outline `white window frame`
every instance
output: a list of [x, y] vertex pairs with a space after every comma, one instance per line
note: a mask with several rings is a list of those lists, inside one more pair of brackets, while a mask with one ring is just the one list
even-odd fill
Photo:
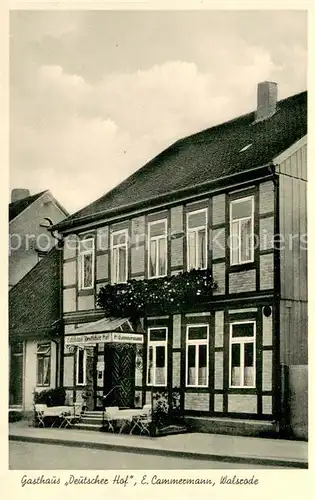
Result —
[[[240, 265], [253, 262], [254, 260], [254, 195], [244, 197], [240, 198], [230, 201], [230, 239], [229, 237], [230, 245], [230, 266]], [[246, 221], [251, 220], [251, 258], [247, 260], [241, 260], [242, 249], [241, 240], [241, 226], [240, 221]], [[246, 201], [247, 200], [251, 200], [251, 207], [252, 205], [251, 215], [247, 217], [243, 217], [238, 219], [232, 219], [232, 211], [233, 205]], [[232, 226], [234, 222], [238, 222], [238, 262], [232, 262], [233, 256], [233, 240], [232, 235], [233, 233]]]
[[[203, 229], [205, 229], [206, 251], [205, 267], [199, 269], [206, 269], [208, 265], [208, 212], [207, 208], [197, 209], [199, 210], [191, 211], [187, 212], [186, 217], [187, 236], [186, 240], [187, 256], [187, 270], [198, 269], [196, 265], [194, 266], [190, 266], [190, 238], [189, 240], [190, 233], [196, 233], [196, 245], [195, 252], [196, 260], [199, 253], [199, 239], [198, 232]], [[206, 217], [206, 221], [204, 226], [200, 226], [191, 228], [189, 226], [189, 217], [198, 213], [201, 213], [204, 212]]]
[[[243, 389], [256, 388], [256, 320], [240, 320], [238, 321], [232, 321], [230, 324], [229, 354], [229, 387], [232, 389]], [[245, 357], [245, 344], [253, 343], [253, 385], [244, 385], [244, 373], [245, 365], [244, 367]], [[232, 385], [232, 345], [239, 344], [240, 346], [240, 386]], [[253, 324], [253, 337], [237, 337], [233, 338], [232, 334], [233, 330], [233, 326], [240, 324]]]
[[[186, 364], [185, 375], [186, 387], [208, 387], [209, 383], [209, 324], [190, 324], [186, 326]], [[198, 384], [199, 366], [199, 345], [206, 345], [206, 358], [207, 362], [206, 369], [206, 384]], [[195, 384], [188, 384], [188, 348], [189, 344], [195, 346], [195, 365], [196, 369], [195, 374]], [[206, 328], [207, 332], [207, 339], [189, 339], [189, 328], [195, 328], [199, 327]]]
[[[147, 386], [160, 387], [167, 387], [168, 359], [168, 327], [161, 326], [157, 326], [148, 328], [147, 359], [147, 371], [146, 378]], [[156, 384], [156, 347], [165, 347], [165, 384]], [[166, 334], [165, 341], [150, 341], [150, 335], [152, 330], [165, 330]], [[149, 351], [151, 346], [153, 349], [153, 355], [152, 364], [154, 368], [152, 371], [152, 380], [149, 384], [149, 369], [150, 371], [149, 362]]]
[[[37, 343], [36, 356], [36, 386], [39, 387], [50, 387], [51, 383], [51, 372], [52, 352], [52, 347], [51, 342], [39, 342]], [[48, 383], [39, 383], [38, 377], [39, 371], [38, 360], [41, 358], [49, 358], [49, 371], [48, 376], [49, 374], [49, 379]], [[45, 353], [41, 352], [40, 353], [40, 348], [44, 346], [47, 346], [47, 351], [49, 348], [49, 356], [45, 356]]]
[[[114, 231], [111, 234], [110, 244], [111, 260], [111, 282], [112, 284], [119, 283], [126, 283], [126, 282], [128, 278], [128, 232], [127, 228], [122, 230]], [[115, 252], [113, 252], [117, 249], [122, 248], [123, 246], [126, 250], [126, 256], [125, 261], [126, 259], [125, 265], [126, 273], [125, 280], [121, 281], [117, 279], [118, 277], [114, 275], [115, 273], [114, 258]], [[125, 243], [119, 243], [114, 245], [114, 237], [121, 234], [125, 234]], [[119, 275], [119, 268], [117, 274]]]
[[[85, 238], [85, 239], [80, 241], [92, 241], [92, 248], [83, 250], [82, 249], [81, 251], [79, 246], [79, 280], [80, 290], [90, 290], [94, 288], [95, 276], [95, 241], [93, 237], [89, 238]], [[92, 256], [92, 282], [91, 286], [84, 286], [84, 256], [91, 254]]]
[[[77, 348], [76, 353], [76, 386], [82, 386], [86, 385], [86, 368], [87, 356], [87, 352], [85, 349]], [[83, 382], [79, 382], [79, 352], [82, 351], [83, 351]]]
[[[168, 248], [167, 227], [167, 218], [157, 220], [148, 222], [148, 278], [151, 279], [167, 276], [168, 268]], [[158, 241], [162, 239], [166, 240], [165, 241], [165, 274], [159, 274], [152, 276], [150, 276], [151, 244], [152, 241]], [[164, 235], [156, 236], [151, 237], [151, 228], [154, 224], [164, 223], [165, 230]], [[159, 266], [159, 245], [157, 245], [156, 260], [155, 265], [157, 271]]]

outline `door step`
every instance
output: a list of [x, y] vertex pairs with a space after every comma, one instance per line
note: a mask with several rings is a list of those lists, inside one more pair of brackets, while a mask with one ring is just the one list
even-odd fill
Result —
[[84, 430], [101, 431], [102, 427], [101, 425], [97, 424], [92, 424], [84, 422], [80, 422], [80, 423], [75, 424], [71, 427], [74, 429]]

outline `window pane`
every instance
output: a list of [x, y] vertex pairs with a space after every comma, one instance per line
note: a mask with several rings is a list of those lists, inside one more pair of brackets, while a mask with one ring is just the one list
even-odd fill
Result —
[[92, 278], [92, 254], [86, 254], [84, 255], [83, 256], [83, 268], [84, 266], [83, 273], [83, 284], [84, 288], [92, 287], [93, 283]]
[[156, 346], [156, 366], [159, 367], [165, 367], [165, 359], [166, 361], [165, 354], [165, 346]]
[[50, 383], [50, 357], [46, 357], [44, 358], [43, 371], [44, 369], [43, 378], [43, 385], [49, 385]]
[[207, 339], [207, 327], [205, 326], [190, 326], [188, 330], [188, 340]]
[[16, 343], [12, 343], [11, 348], [12, 355], [15, 354], [23, 354], [23, 343], [21, 342], [14, 342]]
[[79, 384], [83, 384], [84, 380], [84, 351], [80, 349], [78, 352], [78, 378], [77, 383]]
[[252, 343], [246, 343], [248, 344], [244, 344], [244, 351], [245, 349], [244, 356], [244, 365], [245, 363], [244, 370], [244, 386], [254, 386], [254, 369], [255, 371], [254, 362], [254, 344]]
[[193, 269], [196, 268], [196, 232], [189, 232], [188, 239], [189, 249], [188, 254], [189, 258], [188, 267], [189, 269]]
[[244, 360], [245, 367], [252, 367], [254, 363], [254, 344], [252, 343], [245, 343], [244, 346], [245, 351], [244, 356], [245, 359]]
[[93, 239], [89, 238], [90, 239], [84, 239], [80, 240], [80, 252], [86, 251], [88, 250], [92, 250], [93, 248], [93, 243], [94, 243]]
[[114, 246], [118, 245], [122, 245], [126, 243], [126, 233], [124, 232], [120, 233], [113, 234], [112, 240]]
[[238, 230], [239, 232], [239, 223], [234, 221], [231, 225], [230, 234], [230, 239], [231, 259], [231, 264], [238, 264], [239, 262], [239, 244], [240, 246]]
[[240, 348], [241, 348], [240, 344], [232, 344], [231, 375], [231, 385], [234, 386], [239, 386], [241, 382], [241, 378], [240, 376], [241, 374], [240, 369], [241, 371], [240, 364]]
[[199, 360], [198, 381], [198, 385], [206, 385], [207, 383], [207, 346], [205, 345], [199, 345]]
[[253, 337], [254, 333], [254, 324], [252, 323], [243, 323], [241, 324], [233, 324], [232, 335], [233, 338], [246, 337]]
[[206, 224], [206, 212], [204, 211], [202, 212], [201, 212], [189, 214], [188, 219], [188, 227], [191, 228], [203, 226], [207, 225]]
[[151, 241], [150, 244], [150, 255], [149, 274], [151, 276], [155, 276], [157, 275], [156, 264], [156, 241]]
[[123, 282], [126, 281], [126, 247], [122, 247], [118, 249], [119, 259], [119, 264], [118, 269], [119, 267], [118, 276], [118, 280], [119, 282]]
[[153, 348], [151, 347], [149, 347], [148, 358], [148, 384], [152, 384], [153, 365]]
[[158, 241], [159, 247], [159, 275], [161, 276], [166, 274], [166, 241], [165, 239], [161, 239]]
[[236, 219], [240, 219], [246, 217], [251, 217], [252, 213], [252, 198], [248, 198], [248, 199], [241, 201], [232, 202], [232, 220]]
[[192, 345], [188, 345], [188, 385], [195, 385], [196, 380], [195, 377], [196, 372], [195, 359], [196, 346]]
[[161, 329], [163, 328], [157, 329], [159, 328], [155, 328], [151, 330], [150, 330], [149, 334], [150, 336], [149, 340], [152, 341], [166, 341], [166, 330], [165, 328]]
[[166, 356], [165, 347], [163, 346], [157, 346], [156, 349], [156, 365], [155, 380], [155, 384], [158, 385], [164, 385], [166, 382], [165, 378], [166, 374], [166, 369], [165, 371], [166, 363]]
[[166, 225], [164, 221], [162, 222], [155, 223], [150, 225], [150, 237], [153, 237], [165, 235], [165, 233]]
[[240, 221], [240, 227], [241, 235], [240, 233], [241, 243], [241, 262], [248, 261], [252, 259], [252, 226], [251, 219], [247, 219], [247, 220]]
[[197, 267], [203, 270], [206, 266], [206, 231], [207, 230], [203, 229], [198, 231], [199, 244], [198, 245], [198, 258]]
[[37, 360], [37, 385], [43, 385], [43, 359], [42, 357], [38, 357]]
[[51, 348], [50, 344], [38, 344], [37, 347], [37, 354], [49, 354], [50, 352], [50, 348]]

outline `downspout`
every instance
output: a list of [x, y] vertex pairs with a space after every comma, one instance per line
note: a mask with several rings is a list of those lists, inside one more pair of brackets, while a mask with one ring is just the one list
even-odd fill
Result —
[[[280, 307], [281, 285], [280, 251], [279, 247], [274, 244], [274, 330], [273, 334], [274, 354], [274, 368], [273, 381], [274, 396], [273, 413], [275, 417], [276, 428], [277, 432], [281, 431], [283, 416], [282, 408], [281, 381], [280, 348]], [[274, 185], [274, 234], [280, 236], [280, 214], [279, 185], [279, 175], [276, 171], [278, 165], [274, 164], [270, 169], [274, 175], [271, 178]]]

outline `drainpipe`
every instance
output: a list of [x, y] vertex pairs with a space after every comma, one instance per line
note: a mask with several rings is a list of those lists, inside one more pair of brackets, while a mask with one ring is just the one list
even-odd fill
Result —
[[[281, 394], [282, 384], [282, 372], [280, 364], [280, 312], [281, 284], [280, 252], [279, 248], [274, 247], [274, 252], [274, 315], [274, 336], [273, 334], [275, 364], [274, 362], [274, 396], [275, 400], [273, 410], [275, 417], [277, 431], [280, 429], [283, 418], [283, 407]], [[279, 174], [275, 171], [279, 165], [274, 164], [269, 167], [270, 172], [272, 175], [271, 179], [274, 185], [274, 204], [275, 208], [274, 233], [276, 235], [280, 235], [280, 216], [279, 212], [280, 208], [279, 195]]]

